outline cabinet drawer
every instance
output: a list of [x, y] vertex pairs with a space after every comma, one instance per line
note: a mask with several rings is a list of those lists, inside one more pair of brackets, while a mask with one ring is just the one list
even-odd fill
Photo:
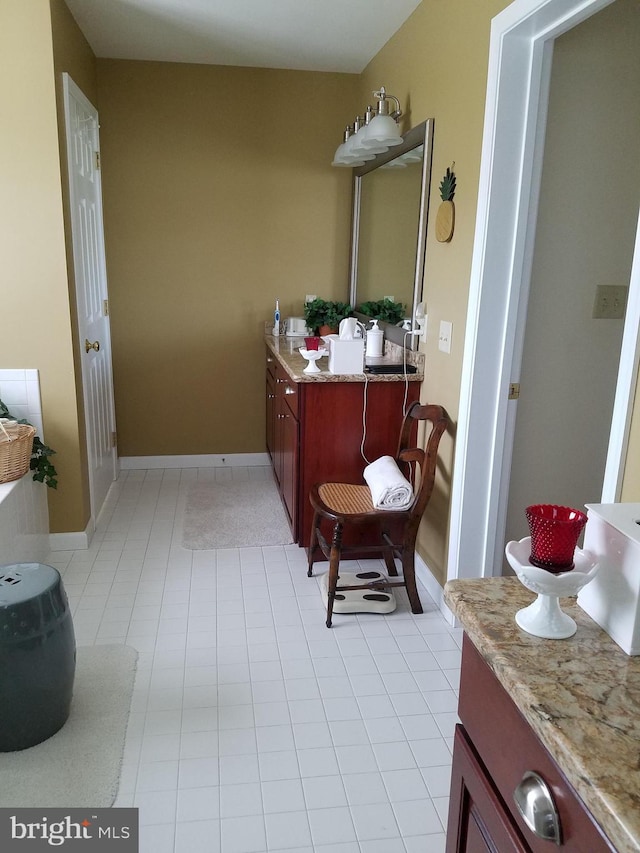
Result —
[[274, 355], [267, 348], [266, 355], [266, 364], [267, 374], [271, 376], [275, 381], [276, 373], [276, 359]]
[[[612, 853], [616, 849], [610, 845], [555, 761], [538, 738], [466, 634], [464, 638], [459, 708], [459, 717], [499, 794], [512, 815], [533, 853], [559, 849], [568, 853]], [[523, 820], [514, 803], [514, 792], [527, 771], [533, 771], [542, 777], [551, 791], [559, 815], [562, 841], [560, 847], [535, 835]]]
[[299, 385], [290, 379], [284, 371], [278, 370], [277, 378], [278, 388], [277, 392], [285, 402], [289, 408], [294, 418], [298, 420], [299, 400]]

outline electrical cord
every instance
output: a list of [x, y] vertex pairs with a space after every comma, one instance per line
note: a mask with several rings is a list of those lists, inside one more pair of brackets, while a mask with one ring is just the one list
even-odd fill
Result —
[[369, 378], [366, 372], [363, 371], [364, 379], [363, 399], [362, 422], [363, 428], [362, 439], [360, 447], [360, 453], [364, 461], [368, 464], [370, 464], [370, 462], [366, 456], [364, 450], [365, 446], [367, 429], [366, 424], [366, 419], [368, 395], [368, 388]]
[[405, 382], [405, 386], [403, 404], [403, 416], [407, 415], [407, 406], [409, 382], [407, 371], [407, 338], [415, 335], [420, 334], [420, 330], [406, 330], [404, 335], [403, 350], [403, 365]]
[[[407, 370], [407, 338], [414, 335], [420, 334], [421, 330], [406, 330], [404, 335], [403, 354], [404, 390], [404, 394], [402, 410], [404, 417], [407, 413], [408, 409], [407, 403], [408, 399], [409, 380]], [[365, 450], [366, 437], [367, 431], [366, 420], [368, 396], [368, 389], [369, 377], [365, 371], [363, 371], [364, 381], [363, 398], [362, 421], [363, 430], [360, 451], [361, 456], [366, 463], [370, 465], [370, 460], [366, 457]]]

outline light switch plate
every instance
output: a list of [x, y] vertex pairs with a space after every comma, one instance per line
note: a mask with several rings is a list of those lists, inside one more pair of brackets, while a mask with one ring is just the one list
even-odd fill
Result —
[[623, 319], [625, 314], [626, 305], [628, 290], [627, 286], [605, 285], [597, 285], [592, 316], [595, 319]]
[[451, 353], [452, 323], [447, 321], [441, 321], [440, 325], [438, 347], [440, 351], [447, 353]]

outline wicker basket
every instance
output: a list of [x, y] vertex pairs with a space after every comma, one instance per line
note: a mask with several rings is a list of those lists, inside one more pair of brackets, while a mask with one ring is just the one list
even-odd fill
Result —
[[34, 437], [37, 430], [32, 426], [25, 424], [8, 424], [4, 422], [4, 429], [0, 429], [0, 483], [5, 483], [19, 479], [29, 471]]

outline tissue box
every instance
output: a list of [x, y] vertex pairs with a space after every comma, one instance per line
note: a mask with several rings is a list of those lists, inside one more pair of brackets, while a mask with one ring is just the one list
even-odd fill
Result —
[[629, 655], [640, 655], [640, 523], [640, 503], [620, 503], [616, 504], [587, 504], [588, 520], [585, 530], [584, 548], [598, 555], [600, 567], [594, 579], [579, 592], [578, 605], [610, 635], [613, 640]]
[[324, 338], [328, 343], [330, 348], [328, 370], [334, 374], [359, 374], [363, 373], [364, 367], [364, 340], [360, 338], [351, 340], [340, 339], [338, 335], [329, 335]]

